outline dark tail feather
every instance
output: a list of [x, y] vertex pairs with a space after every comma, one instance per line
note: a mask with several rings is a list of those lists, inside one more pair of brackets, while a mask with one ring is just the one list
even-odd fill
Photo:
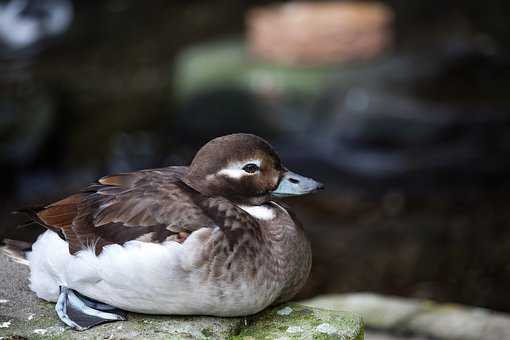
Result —
[[17, 229], [17, 230], [25, 228], [30, 226], [34, 224], [39, 224], [33, 220], [29, 220], [29, 221], [23, 223], [16, 226], [15, 229]]
[[29, 262], [26, 257], [26, 252], [31, 250], [32, 243], [21, 241], [9, 239], [4, 239], [3, 241], [5, 245], [0, 247], [0, 251], [6, 256], [13, 260], [15, 262], [28, 266]]
[[30, 220], [18, 226], [17, 229], [23, 228], [28, 226], [34, 223], [36, 223], [48, 229], [61, 234], [61, 230], [60, 229], [48, 224], [39, 217], [38, 213], [46, 209], [47, 207], [42, 206], [40, 207], [32, 207], [24, 208], [17, 210], [11, 212], [14, 214], [22, 214], [27, 216], [31, 219]]
[[[26, 252], [31, 250], [32, 243], [28, 242], [10, 239], [4, 239], [1, 241], [5, 244], [0, 247], [0, 253], [6, 256], [15, 262], [28, 266], [29, 262], [26, 257]], [[30, 220], [17, 226], [17, 229], [23, 228], [35, 223], [45, 226], [43, 221], [36, 214], [44, 208], [42, 207], [34, 207], [32, 208], [26, 208], [14, 211], [11, 212], [14, 214], [24, 214], [30, 218]]]
[[45, 208], [43, 207], [27, 207], [29, 208], [24, 208], [17, 210], [12, 211], [11, 213], [14, 214], [22, 214], [27, 216], [32, 220], [37, 223], [45, 225], [44, 224], [44, 222], [39, 218], [38, 213], [39, 212]]

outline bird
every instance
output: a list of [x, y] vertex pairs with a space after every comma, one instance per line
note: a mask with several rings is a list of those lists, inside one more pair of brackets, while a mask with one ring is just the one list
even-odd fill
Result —
[[253, 315], [269, 306], [291, 300], [304, 285], [310, 273], [312, 257], [310, 243], [300, 222], [281, 198], [309, 194], [323, 189], [323, 184], [288, 170], [272, 146], [265, 140], [253, 134], [237, 133], [212, 139], [199, 149], [189, 166], [171, 166], [110, 175], [59, 201], [40, 207], [23, 209], [32, 219], [47, 229], [26, 252], [15, 248], [16, 242], [8, 243], [3, 252], [30, 267], [30, 288], [40, 298], [54, 303], [59, 319], [74, 330], [84, 330], [106, 322], [126, 320], [128, 311], [150, 314], [187, 315], [206, 315], [228, 317]]

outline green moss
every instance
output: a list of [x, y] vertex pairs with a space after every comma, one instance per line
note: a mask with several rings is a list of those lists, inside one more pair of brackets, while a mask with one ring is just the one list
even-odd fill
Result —
[[201, 330], [202, 334], [206, 337], [211, 337], [215, 334], [214, 333], [211, 329], [207, 328], [205, 328]]
[[233, 339], [244, 339], [251, 337], [257, 339], [262, 339], [266, 338], [271, 339], [284, 335], [289, 338], [294, 339], [308, 338], [311, 339], [332, 339], [359, 340], [363, 339], [363, 324], [360, 317], [354, 314], [342, 312], [335, 312], [311, 308], [295, 304], [288, 304], [292, 311], [289, 313], [283, 313], [285, 306], [280, 306], [273, 308], [253, 317], [250, 326], [243, 328], [239, 334], [233, 337]]

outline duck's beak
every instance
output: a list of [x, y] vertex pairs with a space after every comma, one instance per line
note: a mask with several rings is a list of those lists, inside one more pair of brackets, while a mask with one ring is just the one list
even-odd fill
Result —
[[277, 188], [273, 192], [272, 190], [272, 195], [278, 197], [285, 197], [302, 195], [314, 192], [320, 190], [324, 188], [323, 184], [312, 179], [297, 174], [290, 171], [286, 171], [282, 177]]

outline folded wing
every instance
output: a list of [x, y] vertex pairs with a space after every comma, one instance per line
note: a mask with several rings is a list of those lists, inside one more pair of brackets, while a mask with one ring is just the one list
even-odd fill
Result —
[[178, 237], [180, 233], [190, 233], [202, 227], [214, 227], [215, 223], [197, 203], [198, 193], [184, 184], [181, 179], [187, 170], [187, 167], [170, 167], [162, 169], [147, 170], [105, 177], [81, 192], [54, 203], [43, 208], [32, 210], [32, 217], [46, 227], [61, 234], [69, 244], [69, 249], [72, 254], [88, 247], [94, 247], [98, 255], [104, 246], [113, 243], [122, 244], [127, 241], [137, 239], [149, 242], [159, 242]]

